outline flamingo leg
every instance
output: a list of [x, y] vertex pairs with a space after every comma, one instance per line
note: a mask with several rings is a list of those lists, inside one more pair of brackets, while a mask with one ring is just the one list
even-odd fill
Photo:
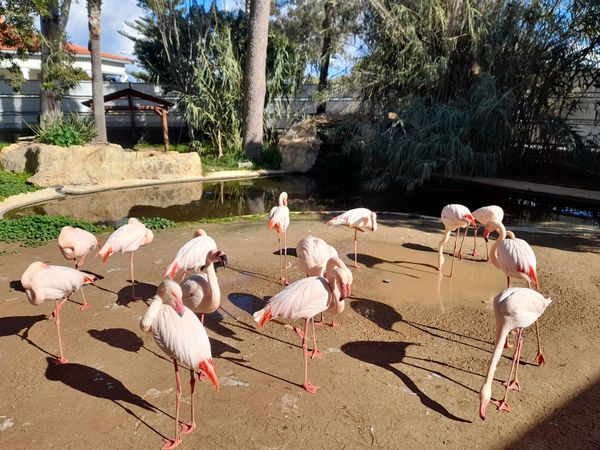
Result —
[[355, 228], [354, 241], [354, 266], [355, 268], [359, 268], [357, 261], [357, 234], [358, 230], [356, 229]]
[[[517, 377], [523, 341], [522, 329], [517, 329], [517, 341], [513, 357], [513, 361], [510, 372], [508, 380], [504, 384], [507, 389], [515, 390], [519, 392], [520, 390], [520, 385]], [[513, 369], [514, 371], [514, 378], [513, 375]]]
[[445, 244], [446, 244], [450, 237], [451, 231], [446, 229], [444, 232], [443, 236], [438, 245], [438, 270], [441, 272], [443, 269], [444, 259], [443, 252], [443, 248]]
[[131, 297], [132, 300], [139, 300], [142, 298], [135, 295], [135, 291], [134, 286], [135, 286], [134, 273], [134, 256], [133, 252], [131, 252], [130, 265], [131, 285], [132, 292]]
[[68, 360], [64, 357], [60, 329], [60, 322], [61, 324], [60, 315], [60, 311], [64, 303], [68, 297], [60, 301], [56, 299], [56, 305], [53, 311], [52, 315], [54, 316], [58, 339], [59, 349], [59, 357], [52, 361], [56, 365], [60, 365], [68, 363]]
[[465, 229], [465, 231], [463, 235], [459, 249], [458, 254], [459, 259], [461, 259], [463, 258], [462, 249], [465, 238], [468, 232], [469, 226], [470, 228], [470, 223], [468, 223]]
[[279, 250], [280, 258], [280, 277], [279, 279], [282, 285], [284, 284], [283, 269], [283, 253], [281, 243], [281, 238], [279, 230], [277, 230], [277, 234]]
[[316, 336], [315, 329], [314, 319], [311, 319], [313, 336], [313, 350], [311, 354], [311, 359], [313, 358], [322, 356], [322, 352], [317, 348]]
[[476, 226], [474, 232], [474, 242], [473, 249], [471, 255], [474, 257], [479, 256], [478, 252], [476, 250], [476, 242], [477, 234], [479, 226]]
[[485, 241], [486, 245], [486, 261], [489, 261], [489, 249], [488, 240], [486, 237]]
[[541, 366], [546, 362], [542, 353], [540, 336], [539, 334], [538, 321], [536, 321], [535, 324], [537, 340], [537, 354], [535, 359], [536, 363]]
[[316, 326], [322, 326], [337, 327], [341, 327], [341, 324], [332, 319], [331, 323], [326, 323], [324, 320], [324, 312], [321, 312], [321, 316], [320, 320], [314, 321], [314, 318], [312, 323]]
[[178, 367], [177, 361], [174, 358], [173, 361], [176, 378], [176, 406], [175, 429], [175, 435], [174, 439], [166, 439], [162, 448], [162, 450], [169, 450], [174, 448], [178, 446], [182, 441], [179, 435], [179, 418], [180, 402], [182, 393], [182, 389]]
[[289, 284], [288, 276], [287, 261], [287, 234], [285, 230], [283, 231], [284, 245], [284, 265], [285, 277], [283, 280], [283, 284], [285, 285]]
[[310, 319], [305, 319], [304, 336], [302, 340], [302, 344], [304, 356], [304, 380], [303, 387], [307, 392], [311, 393], [315, 393], [319, 386], [315, 386], [308, 381], [308, 353], [307, 347], [306, 338], [308, 331], [308, 323]]
[[190, 368], [190, 379], [191, 401], [190, 399], [191, 405], [191, 422], [182, 424], [181, 434], [189, 434], [195, 431], [197, 427], [195, 420], [194, 394], [195, 384], [196, 383], [195, 378], [195, 372]]
[[449, 277], [451, 278], [453, 273], [453, 267], [456, 256], [456, 252], [458, 239], [460, 232], [460, 228], [457, 228], [456, 232], [455, 243], [453, 253], [453, 258], [452, 260], [450, 273]]
[[81, 289], [81, 293], [83, 300], [83, 304], [79, 306], [80, 311], [81, 310], [85, 310], [88, 309], [92, 307], [86, 300], [84, 292], [84, 288], [82, 285]]

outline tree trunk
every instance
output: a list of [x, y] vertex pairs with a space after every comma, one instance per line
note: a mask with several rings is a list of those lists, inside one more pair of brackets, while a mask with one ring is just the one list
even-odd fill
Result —
[[[325, 17], [322, 24], [323, 36], [323, 40], [322, 51], [320, 61], [320, 70], [318, 90], [320, 94], [326, 90], [328, 83], [328, 74], [331, 56], [333, 48], [333, 40], [336, 12], [334, 1], [327, 1], [325, 4]], [[326, 101], [322, 101], [317, 107], [317, 114], [326, 113]]]
[[[71, 2], [71, 0], [63, 0], [62, 5], [59, 5], [59, 0], [57, 0], [48, 7], [48, 14], [40, 17], [40, 29], [42, 37], [41, 48], [41, 66], [42, 84], [40, 94], [40, 121], [51, 123], [61, 118], [62, 114], [62, 97], [58, 86], [53, 82], [49, 81], [48, 76], [48, 68], [53, 52], [61, 50], [63, 34], [67, 23]], [[48, 86], [50, 82], [54, 86]]]
[[87, 0], [88, 12], [89, 40], [88, 48], [91, 54], [92, 88], [92, 98], [94, 122], [97, 134], [95, 142], [103, 143], [107, 142], [107, 136], [105, 116], [103, 86], [102, 67], [100, 41], [101, 27], [101, 12], [102, 0]]
[[244, 75], [244, 98], [243, 121], [243, 145], [245, 156], [250, 159], [257, 159], [261, 156], [263, 133], [263, 118], [266, 89], [266, 59], [267, 53], [270, 0], [251, 0], [249, 23], [249, 30], [246, 65]]

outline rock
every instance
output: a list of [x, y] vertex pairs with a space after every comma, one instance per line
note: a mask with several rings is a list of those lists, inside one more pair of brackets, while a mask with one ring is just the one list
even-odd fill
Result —
[[5, 169], [18, 172], [26, 171], [34, 174], [28, 181], [38, 186], [45, 187], [65, 185], [95, 184], [132, 179], [154, 179], [159, 180], [198, 176], [202, 175], [201, 161], [197, 153], [187, 153], [125, 150], [117, 144], [97, 144], [82, 146], [62, 147], [30, 142], [21, 142], [3, 148], [0, 154], [0, 161]]
[[320, 120], [315, 117], [310, 117], [293, 125], [278, 141], [278, 148], [282, 156], [281, 169], [289, 171], [302, 172], [307, 172], [312, 169], [316, 161], [322, 141], [317, 137], [317, 124]]

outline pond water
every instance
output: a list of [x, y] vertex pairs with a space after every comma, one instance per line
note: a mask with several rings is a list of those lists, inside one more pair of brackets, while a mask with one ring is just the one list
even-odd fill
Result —
[[456, 184], [452, 185], [432, 184], [413, 192], [395, 191], [380, 193], [365, 190], [359, 184], [340, 179], [285, 175], [287, 176], [213, 182], [198, 182], [119, 190], [79, 196], [73, 196], [11, 211], [5, 217], [15, 218], [33, 214], [48, 215], [65, 215], [98, 223], [119, 225], [128, 217], [162, 217], [177, 221], [201, 221], [202, 219], [264, 213], [277, 204], [278, 194], [285, 190], [289, 196], [289, 206], [291, 211], [337, 211], [362, 206], [378, 211], [390, 211], [434, 216], [438, 217], [443, 206], [449, 203], [461, 203], [472, 209], [496, 203], [505, 209], [505, 223], [512, 225], [542, 224], [600, 229], [600, 205], [491, 188], [474, 187]]

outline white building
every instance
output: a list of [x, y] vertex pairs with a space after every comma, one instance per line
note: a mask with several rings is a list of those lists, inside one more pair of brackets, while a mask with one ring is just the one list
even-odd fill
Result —
[[[102, 52], [102, 72], [105, 81], [127, 81], [127, 75], [125, 65], [134, 63], [131, 59], [123, 56]], [[27, 58], [15, 58], [14, 61], [20, 68], [23, 75], [26, 80], [40, 80], [41, 64], [41, 53], [29, 54]], [[85, 47], [75, 44], [68, 44], [67, 48], [73, 55], [75, 59], [74, 65], [84, 71], [91, 79], [91, 60], [89, 50]], [[7, 69], [10, 65], [5, 61], [0, 61], [0, 79], [5, 79], [9, 77], [9, 73]], [[0, 51], [8, 53], [16, 53], [12, 49], [0, 47]]]

